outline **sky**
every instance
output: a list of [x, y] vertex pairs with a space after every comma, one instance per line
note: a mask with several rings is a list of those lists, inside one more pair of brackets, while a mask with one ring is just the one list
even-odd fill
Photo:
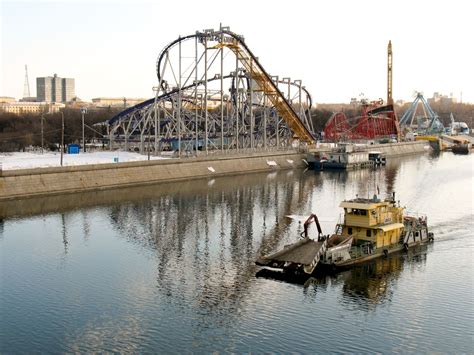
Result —
[[434, 91], [447, 95], [453, 94], [460, 101], [474, 103], [474, 56], [472, 11], [467, 0], [440, 1], [436, 0], [359, 1], [327, 0], [260, 1], [252, 0], [226, 1], [159, 0], [155, 1], [10, 1], [0, 0], [0, 41], [1, 57], [0, 96], [22, 97], [27, 63], [31, 95], [36, 95], [36, 77], [51, 76], [56, 73], [61, 77], [75, 78], [76, 96], [88, 101], [95, 97], [124, 97], [147, 98], [154, 96], [152, 87], [157, 85], [155, 68], [157, 57], [163, 47], [180, 36], [192, 34], [199, 30], [212, 28], [218, 29], [220, 23], [238, 34], [244, 35], [246, 43], [269, 74], [301, 80], [317, 103], [343, 103], [362, 94], [369, 99], [386, 98], [386, 84], [387, 44], [391, 39], [393, 48], [393, 96], [395, 100], [413, 101], [416, 90], [431, 98]]

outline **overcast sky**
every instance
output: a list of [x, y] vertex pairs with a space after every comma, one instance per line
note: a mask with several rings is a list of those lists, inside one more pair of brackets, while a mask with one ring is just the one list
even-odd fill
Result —
[[197, 30], [219, 27], [219, 23], [244, 36], [247, 44], [270, 74], [302, 80], [312, 95], [315, 102], [347, 102], [363, 93], [368, 99], [386, 98], [386, 52], [388, 41], [392, 39], [394, 64], [394, 99], [413, 100], [414, 91], [421, 91], [429, 98], [436, 91], [459, 98], [462, 92], [462, 101], [474, 103], [474, 35], [473, 13], [468, 0], [434, 1], [342, 1], [336, 0], [314, 1], [256, 1], [192, 1], [188, 0], [146, 1], [101, 1], [17, 2], [1, 0], [1, 63], [0, 96], [23, 97], [24, 65], [28, 65], [31, 95], [36, 95], [36, 77], [54, 75], [76, 78], [76, 95], [86, 100], [96, 97], [153, 97], [152, 87], [156, 85], [155, 61], [161, 49], [180, 35], [192, 34]]

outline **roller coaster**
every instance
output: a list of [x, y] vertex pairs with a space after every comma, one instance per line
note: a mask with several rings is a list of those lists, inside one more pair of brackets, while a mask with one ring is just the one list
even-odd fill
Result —
[[347, 118], [344, 112], [337, 112], [332, 115], [324, 127], [324, 136], [326, 141], [335, 142], [343, 141], [362, 140], [391, 137], [399, 137], [400, 130], [396, 114], [394, 110], [393, 104], [384, 105], [383, 99], [377, 101], [367, 102], [367, 100], [363, 100], [360, 105], [361, 115], [356, 117]]
[[128, 150], [133, 145], [143, 151], [159, 154], [164, 151], [175, 151], [180, 155], [184, 152], [237, 150], [246, 149], [283, 149], [312, 145], [315, 141], [311, 117], [312, 99], [300, 80], [270, 76], [246, 44], [243, 36], [230, 31], [229, 27], [220, 26], [219, 30], [209, 29], [179, 38], [168, 44], [159, 54], [156, 66], [158, 86], [154, 88], [155, 97], [124, 110], [109, 120], [109, 140], [111, 149], [118, 145]]

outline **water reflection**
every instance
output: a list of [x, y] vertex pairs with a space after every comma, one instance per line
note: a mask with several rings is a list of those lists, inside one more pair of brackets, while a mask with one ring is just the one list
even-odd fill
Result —
[[[266, 352], [278, 349], [282, 352], [307, 352], [317, 348], [321, 352], [413, 352], [421, 346], [428, 351], [450, 351], [432, 339], [449, 337], [451, 343], [461, 344], [459, 351], [470, 349], [465, 334], [470, 318], [464, 315], [472, 307], [472, 266], [472, 241], [472, 201], [467, 197], [472, 189], [472, 177], [465, 178], [473, 158], [454, 157], [441, 163], [428, 157], [409, 157], [391, 161], [383, 169], [342, 172], [281, 171], [184, 182], [0, 203], [0, 246], [2, 250], [2, 285], [0, 289], [2, 324], [0, 350], [51, 352], [96, 352], [101, 351], [160, 352]], [[433, 246], [407, 254], [399, 254], [332, 275], [323, 274], [298, 280], [265, 274], [254, 265], [256, 257], [276, 250], [298, 238], [301, 225], [287, 215], [306, 217], [311, 211], [319, 214], [324, 233], [330, 233], [340, 212], [339, 203], [345, 198], [372, 195], [378, 186], [382, 195], [395, 189], [402, 202], [428, 214], [437, 239]], [[456, 320], [447, 325], [441, 320], [446, 315]], [[384, 328], [384, 338], [368, 334], [378, 334]], [[443, 184], [435, 195], [432, 187]], [[452, 200], [452, 194], [459, 189], [463, 190]], [[353, 340], [364, 337], [364, 343]], [[413, 336], [405, 336], [408, 328]]]
[[[90, 214], [87, 210], [97, 211], [98, 206], [102, 206], [110, 224], [118, 237], [138, 246], [156, 261], [156, 292], [164, 295], [166, 300], [184, 309], [191, 303], [201, 312], [220, 314], [223, 321], [229, 321], [228, 315], [236, 314], [245, 298], [258, 270], [254, 263], [257, 256], [271, 252], [296, 239], [299, 234], [297, 227], [287, 215], [296, 214], [308, 215], [315, 206], [322, 209], [326, 207], [322, 202], [332, 195], [333, 203], [336, 209], [340, 200], [355, 192], [363, 196], [374, 192], [374, 186], [382, 185], [384, 190], [391, 190], [400, 164], [393, 163], [384, 169], [316, 172], [296, 170], [197, 180], [178, 183], [70, 195], [0, 203], [0, 215], [9, 216], [60, 213], [65, 260], [69, 251], [69, 243], [66, 215], [79, 209], [82, 223], [82, 234], [86, 242], [90, 237]], [[320, 278], [303, 280], [309, 290], [309, 285], [327, 287], [327, 282]], [[361, 275], [371, 270], [361, 270]]]
[[286, 172], [255, 176], [240, 176], [236, 178], [216, 179], [209, 189], [206, 181], [200, 181], [204, 189], [182, 189], [172, 194], [165, 194], [146, 201], [118, 205], [109, 209], [109, 220], [119, 236], [148, 250], [157, 261], [156, 280], [156, 291], [165, 296], [168, 301], [185, 310], [191, 303], [199, 313], [202, 322], [216, 322], [215, 318], [206, 317], [211, 313], [218, 315], [221, 322], [231, 322], [229, 315], [237, 314], [243, 301], [248, 295], [248, 290], [254, 279], [256, 269], [255, 256], [278, 247], [285, 238], [294, 238], [288, 226], [293, 222], [286, 215], [299, 211], [310, 210], [312, 195], [321, 180], [313, 176], [304, 179], [301, 171], [292, 171], [291, 175], [297, 177], [289, 179]]
[[360, 308], [364, 310], [374, 309], [379, 304], [392, 301], [393, 288], [396, 287], [397, 281], [405, 268], [421, 267], [426, 264], [429, 245], [422, 245], [405, 252], [391, 255], [388, 257], [382, 257], [366, 263], [341, 271], [337, 271], [317, 270], [315, 274], [311, 276], [307, 275], [295, 275], [274, 270], [266, 269], [261, 269], [256, 273], [256, 277], [265, 278], [300, 285], [303, 287], [303, 291], [307, 297], [315, 297], [318, 292], [326, 289], [330, 286], [335, 286], [342, 285], [341, 291], [342, 293], [341, 303], [352, 308]]

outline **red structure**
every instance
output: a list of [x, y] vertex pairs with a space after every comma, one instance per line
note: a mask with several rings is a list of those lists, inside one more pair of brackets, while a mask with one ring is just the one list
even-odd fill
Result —
[[324, 130], [325, 140], [334, 142], [348, 140], [371, 139], [392, 136], [398, 136], [399, 127], [398, 120], [394, 111], [393, 105], [382, 105], [382, 102], [372, 102], [369, 104], [364, 102], [361, 106], [361, 116], [348, 119], [344, 113], [340, 112], [333, 114], [326, 124]]

